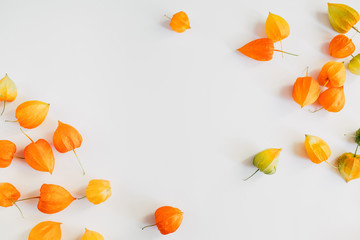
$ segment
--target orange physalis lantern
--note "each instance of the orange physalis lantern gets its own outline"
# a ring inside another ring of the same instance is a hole
[[[344,58],[350,56],[355,50],[355,46],[352,40],[353,39],[350,39],[346,36],[342,34],[339,34],[332,39],[329,45],[329,52],[330,56],[337,58]]]
[[[318,137],[309,135],[305,135],[305,148],[308,156],[310,160],[314,163],[318,164],[324,161],[327,161],[331,154],[331,151],[329,146],[325,141]]]
[[[88,185],[86,189],[86,198],[92,203],[96,205],[101,203],[107,200],[112,194],[110,183],[110,181],[104,180],[91,180]]]
[[[3,207],[12,207],[14,204],[21,214],[22,215],[23,215],[22,212],[16,203],[20,197],[20,193],[12,184],[8,183],[0,183],[0,206]]]
[[[13,158],[16,151],[16,145],[10,141],[6,140],[0,140],[0,168],[4,168],[9,166],[11,163]]]
[[[73,151],[83,171],[84,176],[85,172],[83,167],[75,151],[75,149],[80,147],[82,143],[83,140],[81,135],[75,128],[70,125],[58,121],[58,126],[54,133],[53,138],[53,143],[56,149],[61,153],[65,153],[71,151]]]
[[[302,107],[309,105],[313,103],[318,99],[320,92],[320,87],[318,82],[308,75],[308,71],[305,77],[301,77],[297,78],[295,83],[294,83],[292,96],[293,96],[294,101],[300,105]]]
[[[272,39],[268,38],[260,38],[262,39],[257,39],[248,43],[242,47],[236,50],[249,57],[259,61],[270,61],[273,57],[274,50],[275,51],[282,52],[288,54],[296,56],[298,55],[290,53],[280,50],[274,49],[274,43]]]
[[[186,13],[182,11],[179,12],[173,15],[170,22],[170,27],[171,27],[173,31],[180,33],[181,33],[187,30],[188,29],[190,29],[190,26],[189,19]]]
[[[41,124],[45,119],[49,110],[49,106],[51,105],[40,101],[28,101],[19,105],[16,110],[16,114],[15,115],[17,119],[15,122],[19,122],[20,126],[30,129],[35,128]]]
[[[40,198],[38,204],[38,209],[42,212],[47,214],[51,214],[59,212],[63,210],[69,206],[76,198],[73,197],[67,190],[60,186],[51,184],[43,184],[40,190]]]
[[[285,38],[289,36],[290,32],[290,28],[288,22],[280,16],[270,13],[269,13],[268,17],[265,23],[265,29],[267,37],[271,39],[275,42],[280,41]]]
[[[61,240],[61,223],[49,221],[45,221],[36,225],[31,231],[29,235],[28,240]]]
[[[155,224],[143,227],[143,229],[147,227],[153,226],[157,226],[161,234],[165,234],[164,235],[172,233],[176,231],[180,226],[182,222],[183,218],[183,212],[180,210],[176,208],[169,206],[163,206],[156,210],[155,215]]]
[[[15,83],[9,78],[7,74],[6,73],[5,77],[0,80],[0,101],[2,101],[4,102],[2,111],[0,115],[4,115],[3,114],[5,110],[6,102],[11,102],[15,100],[17,96],[17,89]]]
[[[334,87],[326,90],[320,94],[319,98],[319,102],[323,108],[330,112],[339,112],[344,107],[345,103],[345,96],[344,92],[343,87]]]
[[[339,87],[343,86],[346,80],[346,70],[343,62],[330,61],[323,66],[319,74],[318,78],[319,84],[328,87]]]
[[[54,167],[55,163],[55,159],[50,145],[47,141],[43,139],[39,139],[39,140],[35,142],[26,134],[21,130],[24,134],[24,135],[28,137],[32,143],[25,147],[24,152],[24,156],[25,160],[33,169],[44,172],[48,172],[52,174]]]
[[[85,228],[85,232],[84,234],[80,240],[104,240],[103,236],[100,233],[86,229]]]
[[[360,155],[358,155],[351,153],[344,153],[339,157],[338,162],[338,169],[340,173],[346,181],[347,183],[348,181],[352,180],[360,178]]]

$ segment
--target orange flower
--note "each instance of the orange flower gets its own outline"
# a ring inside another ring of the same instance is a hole
[[[110,183],[110,181],[104,180],[91,180],[88,185],[86,189],[86,196],[88,200],[92,203],[96,205],[106,201],[112,194]]]
[[[14,154],[16,151],[16,145],[10,141],[6,140],[0,140],[0,168],[4,168],[9,166],[11,163],[14,156]]]
[[[294,101],[300,105],[302,107],[309,105],[313,103],[318,99],[320,92],[320,87],[318,82],[311,77],[307,73],[305,77],[301,77],[297,78],[295,83],[294,83],[292,96],[293,96]]]
[[[103,236],[100,233],[86,229],[85,228],[85,232],[81,239],[82,240],[104,240]]]
[[[50,145],[47,141],[43,139],[39,139],[39,140],[35,142],[26,134],[21,130],[24,134],[24,135],[28,137],[32,143],[25,147],[24,152],[25,161],[34,169],[39,171],[52,173],[54,168],[55,163],[55,159]]]
[[[147,227],[153,226],[157,226],[161,234],[165,234],[164,235],[172,233],[176,231],[180,226],[182,222],[183,218],[183,212],[180,210],[176,208],[168,206],[163,206],[156,210],[155,215],[155,220],[156,224],[151,225],[143,227],[143,229]]]
[[[285,38],[289,36],[290,32],[290,28],[288,22],[287,24],[286,20],[279,16],[271,13],[269,13],[268,17],[265,23],[265,30],[268,38],[272,39],[275,42],[280,41]]]
[[[310,160],[314,163],[318,164],[322,162],[327,160],[330,156],[331,155],[331,151],[329,145],[319,137],[309,135],[305,135],[305,146],[307,154]]]
[[[260,38],[262,39],[257,39],[248,43],[242,47],[236,50],[249,57],[259,61],[270,61],[273,57],[274,50],[275,51],[281,52],[292,55],[297,56],[297,55],[280,50],[274,49],[274,43],[272,39],[268,38]]]
[[[346,70],[344,64],[344,63],[334,61],[330,61],[323,66],[319,74],[318,79],[319,83],[324,86],[331,87],[339,87],[343,86],[346,80]]]
[[[51,184],[43,184],[40,190],[40,198],[38,204],[38,209],[42,212],[47,214],[51,214],[59,212],[63,210],[69,206],[76,198],[72,197],[72,196],[67,190],[60,186]]]
[[[188,29],[190,29],[190,26],[189,19],[186,13],[182,11],[179,12],[173,15],[170,22],[170,27],[171,27],[173,31],[180,33],[181,33],[187,30]]]
[[[20,193],[12,184],[8,183],[0,183],[0,206],[3,207],[9,207],[14,205],[16,201],[20,198]]]
[[[75,151],[75,149],[80,147],[82,143],[83,140],[81,135],[75,128],[70,125],[58,121],[58,126],[54,133],[53,138],[53,143],[56,149],[61,153],[65,153],[69,151],[73,151],[83,171],[84,176],[85,172],[83,167]]]
[[[4,114],[6,102],[11,102],[15,100],[17,96],[17,89],[15,83],[9,78],[7,74],[6,73],[5,77],[0,80],[0,101],[4,101],[3,109],[1,113],[2,116]]]
[[[323,108],[330,112],[339,112],[344,107],[345,103],[345,96],[344,92],[343,87],[336,88],[334,87],[335,88],[330,88],[321,93],[318,99]]]
[[[329,50],[330,56],[338,58],[344,58],[350,56],[355,50],[355,46],[352,40],[353,39],[350,39],[346,36],[342,34],[339,34],[332,39],[329,45]]]
[[[61,223],[49,221],[45,221],[36,225],[31,231],[29,235],[28,240],[61,240]]]
[[[28,101],[19,105],[16,110],[16,114],[17,122],[19,122],[20,126],[30,129],[35,128],[41,124],[45,119],[49,110],[49,106],[51,105],[40,101]]]

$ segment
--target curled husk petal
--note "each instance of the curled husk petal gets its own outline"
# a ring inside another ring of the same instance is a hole
[[[13,158],[16,151],[16,145],[10,141],[6,140],[0,140],[0,168],[4,168],[9,166],[11,163]]]
[[[50,145],[47,141],[43,139],[39,139],[39,140],[30,144],[24,149],[24,153],[25,161],[34,169],[38,171],[47,172],[48,172],[52,174],[55,164],[55,157],[54,157],[52,149]]]
[[[22,127],[30,129],[35,128],[41,124],[45,119],[48,113],[50,104],[35,100],[33,101],[28,101],[21,104],[17,107],[15,117],[16,115],[17,120]]]
[[[346,36],[342,34],[339,34],[332,39],[329,45],[329,52],[330,56],[337,58],[344,58],[350,56],[355,50],[355,46],[352,40],[353,39],[350,39]]]
[[[293,96],[294,101],[300,105],[302,107],[309,105],[313,103],[318,99],[320,92],[320,86],[318,82],[311,77],[307,76],[305,77],[301,77],[297,78],[296,82],[294,83],[292,96]]]
[[[270,61],[273,57],[274,47],[274,43],[272,39],[268,38],[262,38],[250,42],[238,49],[238,51],[247,56],[253,59],[260,61]]]
[[[85,228],[85,232],[81,239],[82,240],[104,240],[103,236],[100,233],[86,229]]]
[[[0,80],[0,101],[4,101],[11,102],[15,100],[17,96],[17,89],[15,83],[9,78],[7,74],[6,73],[5,77]]]
[[[328,89],[321,93],[318,100],[322,107],[326,110],[330,112],[338,112],[343,109],[343,108],[345,104],[345,96],[344,92],[343,87],[334,87]]]
[[[86,196],[88,200],[92,203],[96,205],[101,203],[107,200],[112,194],[111,188],[110,181],[106,180],[99,180],[95,179],[90,181],[86,189]]]
[[[268,17],[265,23],[265,30],[268,38],[272,39],[275,42],[279,41],[288,37],[290,33],[290,29],[289,25],[286,21],[285,19],[280,16],[270,13],[269,13]]]
[[[340,173],[346,181],[347,182],[348,182],[355,179],[360,178],[360,155],[356,155],[356,156],[352,153],[344,153],[339,157],[338,162],[338,169]]]
[[[20,193],[12,184],[8,183],[0,183],[0,206],[3,207],[8,207],[13,206],[16,201],[20,198]]]
[[[165,235],[168,234],[175,232],[180,226],[182,222],[183,218],[183,212],[177,208],[176,208],[169,206],[163,206],[156,210],[155,215],[155,219],[156,225],[158,228],[161,234]]]
[[[253,160],[253,165],[257,167],[260,171],[266,174],[270,175],[275,174],[278,163],[278,158],[280,153],[282,149],[270,148],[256,154]]]
[[[36,225],[31,231],[29,235],[28,240],[61,240],[61,223],[57,222],[48,221],[44,221]]]
[[[323,66],[319,74],[318,79],[320,85],[324,85],[329,88],[334,87],[342,87],[344,84],[346,80],[346,70],[343,62],[330,61]]]
[[[331,154],[331,150],[329,146],[325,141],[318,137],[317,136],[305,135],[305,146],[307,154],[310,160],[314,163],[318,164],[322,162],[327,160],[330,156]]]
[[[53,143],[55,147],[60,153],[64,153],[75,149],[80,147],[82,143],[83,140],[81,135],[75,128],[68,124],[63,123],[59,121],[58,122],[58,126],[54,133],[53,138]]]
[[[188,29],[190,29],[190,26],[189,19],[186,13],[182,11],[178,12],[179,13],[174,14],[170,22],[170,27],[171,27],[173,31],[180,33],[181,33],[187,30]]]
[[[344,4],[328,3],[328,15],[330,23],[332,26],[334,30],[340,33],[345,33],[349,31],[359,20],[360,17],[358,12],[354,9]]]
[[[38,209],[42,212],[47,214],[51,214],[59,212],[63,210],[69,206],[76,198],[73,197],[67,190],[60,186],[51,184],[43,184],[40,190],[40,198],[38,204]]]
[[[348,67],[351,72],[352,73],[358,75],[360,75],[360,54],[357,55],[351,59],[348,65]]]

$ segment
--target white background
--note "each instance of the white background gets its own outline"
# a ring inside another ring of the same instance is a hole
[[[344,136],[360,127],[360,78],[349,73],[345,85],[346,105],[340,113],[329,113],[323,110],[313,114],[309,112],[319,106],[300,108],[291,98],[292,85],[297,77],[305,75],[306,66],[310,66],[310,75],[316,78],[323,64],[333,59],[327,54],[327,44],[337,33],[331,28],[327,16],[327,1],[243,0],[195,0],[71,1],[33,1],[1,0],[0,5],[0,72],[2,76],[6,73],[18,86],[18,96],[16,101],[7,105],[6,114],[0,119],[0,138],[15,141],[19,156],[29,141],[21,133],[17,124],[4,122],[5,119],[14,119],[14,111],[19,104],[27,100],[42,100],[51,104],[47,119],[39,128],[25,131],[34,139],[44,138],[50,142],[58,120],[71,124],[83,134],[84,142],[78,153],[88,174],[84,177],[72,153],[60,154],[54,149],[56,164],[53,175],[35,171],[21,160],[15,159],[9,168],[0,169],[0,182],[10,182],[17,187],[24,197],[37,196],[42,183],[54,183],[64,187],[77,197],[83,196],[88,180],[96,178],[112,181],[113,196],[105,203],[95,206],[86,200],[76,201],[61,213],[50,215],[41,214],[36,208],[37,200],[19,203],[25,215],[23,220],[15,207],[0,209],[0,238],[6,240],[26,240],[31,228],[41,221],[48,220],[62,222],[63,240],[80,239],[85,227],[100,232],[108,240],[147,240],[170,239],[174,240],[261,239],[328,239],[359,239],[360,182],[356,180],[346,184],[337,171],[325,164],[315,165],[307,159],[303,144],[305,134],[317,135],[327,141],[333,151],[329,161],[334,163],[340,154],[356,150],[352,139]],[[291,35],[283,41],[283,50],[299,54],[299,58],[275,53],[271,62],[258,62],[242,55],[235,50],[255,38],[265,37],[264,24],[269,11],[284,17],[291,26]],[[154,222],[153,212],[162,205],[178,206],[184,213],[184,220],[178,231],[163,237],[155,227],[142,231],[141,227]],[[270,176],[259,173],[247,182],[242,181],[256,170],[251,163],[254,154],[269,147],[283,148],[277,174]],[[181,34],[171,31],[164,14],[171,15],[182,10],[188,13],[192,29]],[[360,12],[360,2],[352,0],[345,2]],[[360,47],[360,36],[354,36],[354,43]],[[355,31],[351,30],[347,36],[352,37]]]

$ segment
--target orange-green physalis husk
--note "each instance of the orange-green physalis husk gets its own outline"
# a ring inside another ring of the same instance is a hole
[[[357,55],[351,59],[348,65],[348,67],[351,73],[358,75],[360,75],[360,54]]]
[[[247,180],[257,173],[259,170],[264,173],[268,175],[270,175],[275,174],[278,163],[278,158],[280,153],[282,149],[272,148],[271,148],[260,152],[256,154],[253,160],[253,165],[257,167],[258,168],[255,173],[252,174],[252,175],[245,179],[246,180]]]
[[[61,223],[57,222],[48,221],[44,221],[36,225],[30,232],[29,237],[28,235],[28,240],[61,240]]]
[[[273,14],[270,11],[267,19],[265,23],[265,29],[267,37],[271,39],[275,42],[280,41],[284,39],[289,36],[290,32],[290,28],[288,23],[287,23],[285,19],[280,16]]]
[[[351,153],[344,153],[339,157],[338,162],[338,169],[343,178],[348,182],[355,179],[360,178],[360,155],[358,155]]]
[[[309,135],[305,135],[305,148],[308,156],[310,160],[314,163],[318,164],[322,162],[327,160],[330,156],[331,155],[331,151],[329,146],[325,141],[320,138],[316,136]]]
[[[3,108],[0,115],[3,115],[5,108],[6,102],[11,102],[15,100],[17,96],[17,89],[15,83],[9,78],[7,74],[6,73],[5,77],[0,80],[0,101],[4,101]]]
[[[82,240],[104,240],[103,236],[100,233],[86,229],[85,228],[85,232],[81,239]]]
[[[328,3],[328,15],[330,23],[335,31],[339,32],[340,33],[345,33],[349,31],[352,28],[359,32],[354,26],[359,20],[360,17],[358,12],[354,9],[344,4]]]

